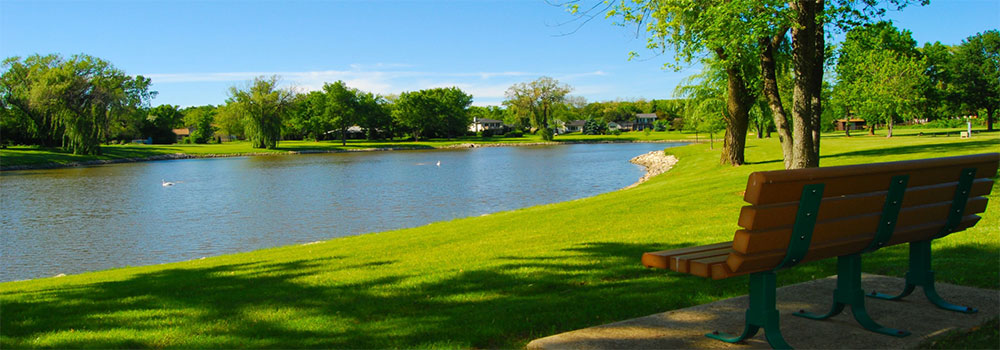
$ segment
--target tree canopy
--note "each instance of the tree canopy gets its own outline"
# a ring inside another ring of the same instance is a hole
[[[133,116],[137,109],[147,106],[156,93],[149,90],[151,80],[142,76],[129,76],[106,61],[89,55],[75,55],[66,60],[57,55],[42,56],[34,55],[23,60],[18,57],[7,58],[4,62],[5,71],[0,79],[0,100],[2,104],[1,126],[16,125],[24,129],[5,129],[4,133],[24,133],[15,137],[52,145],[60,143],[62,147],[76,154],[101,154],[100,144],[110,138],[113,124],[119,120]]]

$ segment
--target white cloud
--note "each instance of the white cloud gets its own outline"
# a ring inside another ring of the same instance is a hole
[[[349,86],[361,90],[385,95],[430,88],[455,86],[474,96],[476,105],[496,105],[503,101],[505,91],[513,84],[534,79],[543,74],[519,71],[497,71],[455,72],[445,73],[414,70],[412,66],[403,64],[378,63],[374,64],[351,64],[347,70],[334,70],[287,72],[221,72],[199,73],[158,73],[145,75],[157,84],[225,83],[240,84],[261,76],[278,75],[285,86],[293,87],[300,92],[318,91],[326,83],[342,80]],[[608,87],[614,82],[602,83],[589,79],[585,85],[575,85],[575,95],[586,95],[607,93]],[[607,77],[607,73],[601,70],[586,72],[572,72],[556,75],[557,79],[564,81],[584,78]]]

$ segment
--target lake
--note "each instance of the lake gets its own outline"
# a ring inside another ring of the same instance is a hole
[[[587,197],[623,188],[637,181],[645,170],[628,162],[633,156],[682,144],[633,143],[629,144],[586,144],[551,146],[503,147],[421,151],[368,152],[175,160],[0,173],[0,226],[2,233],[0,281],[21,280],[121,267],[189,260],[203,257],[423,225],[429,223]],[[161,186],[163,180],[177,183],[173,186]]]

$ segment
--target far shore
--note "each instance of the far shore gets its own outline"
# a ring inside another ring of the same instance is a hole
[[[403,145],[397,145],[390,147],[378,147],[343,149],[313,149],[261,152],[215,153],[196,154],[184,153],[161,154],[143,157],[130,157],[81,161],[61,163],[52,162],[48,163],[8,165],[0,164],[0,171],[11,171],[49,169],[110,164],[168,160],[207,158],[214,158],[308,154],[337,153],[394,151],[411,150],[437,150],[488,147],[509,147],[587,144],[640,143],[693,143],[702,142],[699,140],[603,140],[573,140],[549,142],[504,142],[478,143],[472,142],[429,147],[425,148],[415,145],[411,147]]]

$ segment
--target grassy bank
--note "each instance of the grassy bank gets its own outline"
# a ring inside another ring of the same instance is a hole
[[[248,142],[235,142],[219,144],[200,144],[148,145],[135,144],[125,145],[102,145],[102,155],[98,156],[75,155],[59,149],[32,147],[11,147],[0,150],[0,167],[21,166],[59,165],[86,162],[133,158],[145,158],[173,154],[183,154],[195,156],[215,155],[284,154],[295,152],[324,151],[344,151],[374,149],[430,149],[450,147],[470,143],[490,145],[495,144],[542,143],[540,136],[527,134],[523,137],[516,138],[494,137],[490,138],[468,137],[453,139],[434,139],[418,142],[394,141],[372,142],[361,140],[349,140],[345,146],[339,141],[281,141],[275,150],[253,149]],[[556,142],[624,142],[704,139],[708,135],[677,132],[651,132],[648,136],[643,132],[632,132],[619,135],[583,135],[578,133],[557,136]]]
[[[0,284],[0,348],[45,347],[157,347],[488,348],[515,348],[542,336],[746,294],[746,277],[715,281],[642,268],[638,261],[642,252],[732,240],[748,173],[782,168],[780,150],[775,139],[750,139],[746,154],[750,164],[739,167],[719,166],[718,150],[701,143],[669,150],[681,160],[672,170],[636,188],[578,200],[399,230],[171,264],[111,270],[70,276]],[[974,228],[935,242],[934,265],[939,281],[1000,290],[1000,187],[995,187],[984,219]],[[984,134],[972,139],[916,136],[917,131],[900,137],[824,137],[822,165],[827,166],[990,152],[1000,148],[1000,133]],[[901,276],[906,270],[906,246],[895,246],[867,255],[865,272]],[[836,273],[832,260],[806,264],[778,274],[779,285],[795,283]]]

